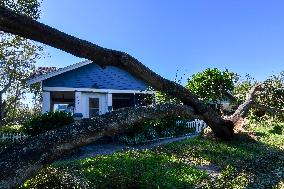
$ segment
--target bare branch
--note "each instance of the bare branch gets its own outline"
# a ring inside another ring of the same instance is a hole
[[[234,122],[234,123],[238,121],[241,117],[242,118],[246,117],[250,109],[251,108],[254,101],[256,91],[260,90],[262,88],[262,84],[259,84],[252,87],[247,95],[246,100],[237,108],[238,109],[234,112],[235,113],[228,118]]]

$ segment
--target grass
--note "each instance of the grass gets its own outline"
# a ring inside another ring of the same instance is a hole
[[[281,125],[281,123],[262,120],[255,120],[250,122],[247,129],[255,134],[256,140],[251,139],[244,134],[231,141],[225,142],[209,139],[204,139],[199,137],[169,144],[151,150],[135,151],[126,151],[74,161],[54,164],[43,170],[35,177],[29,180],[24,184],[24,188],[41,188],[41,186],[57,186],[79,188],[190,188],[194,186],[198,188],[270,188],[279,189],[284,188],[284,154],[283,150],[284,142],[283,134],[277,134],[272,131],[275,125]],[[218,167],[216,175],[210,175],[205,171],[200,169],[200,166],[207,166],[210,170],[213,166]]]
[[[165,154],[157,154],[154,152],[149,150],[139,151],[132,151],[120,152],[107,156],[99,156],[78,161],[57,164],[53,164],[53,168],[62,169],[73,174],[81,177],[93,188],[167,188],[190,188],[200,181],[207,177],[207,173],[187,164],[174,156],[170,156]],[[25,187],[28,188],[39,182],[34,179],[25,183]],[[50,179],[46,182],[54,182],[54,180]],[[42,175],[47,174],[42,171]]]

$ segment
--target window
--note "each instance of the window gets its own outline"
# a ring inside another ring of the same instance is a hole
[[[127,94],[115,93],[117,94],[113,94],[112,100],[113,110],[120,109],[118,108],[130,107],[134,107],[134,94]]]
[[[89,116],[90,118],[95,116],[99,115],[99,98],[89,98]]]
[[[74,105],[73,103],[67,104],[55,103],[53,106],[53,110],[56,111],[62,111],[68,113],[74,114]]]

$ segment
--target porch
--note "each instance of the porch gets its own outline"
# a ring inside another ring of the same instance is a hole
[[[46,90],[42,92],[42,112],[44,113],[52,111],[63,111],[71,113],[72,115],[76,113],[83,116],[83,118],[90,118],[95,116],[104,114],[110,111],[125,107],[144,106],[148,105],[153,104],[154,100],[154,93],[144,93],[137,91],[131,93],[128,91],[114,91],[102,92],[69,90],[67,91],[46,91]]]

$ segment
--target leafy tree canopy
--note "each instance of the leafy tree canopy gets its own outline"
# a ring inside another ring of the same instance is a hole
[[[3,6],[8,8],[15,12],[22,14],[23,14],[30,17],[34,19],[38,19],[40,16],[40,11],[39,7],[40,7],[41,0],[1,0],[0,2],[0,6]]]
[[[233,94],[236,98],[239,104],[245,101],[246,97],[246,95],[249,91],[257,82],[253,77],[248,74],[244,76],[246,77],[239,77],[238,81],[235,85],[234,87]]]
[[[274,75],[267,79],[263,84],[264,85],[263,90],[258,92],[257,95],[256,101],[260,104],[263,104],[280,109],[283,109],[284,105],[284,72],[281,72],[281,73]]]
[[[210,67],[202,72],[197,73],[192,75],[188,80],[186,86],[187,89],[194,93],[202,100],[206,102],[217,102],[218,100],[225,99],[228,92],[232,92],[234,88],[234,84],[237,79],[237,75],[232,72],[227,71],[229,70],[222,71],[216,68],[211,69]]]
[[[36,61],[41,57],[42,51],[42,47],[35,42],[26,39],[16,35],[0,32],[0,75],[1,79],[0,88],[0,122],[2,122],[4,117],[7,117],[7,115],[17,115],[17,111],[23,106],[20,100],[24,98],[24,94],[28,91],[30,91],[30,87],[26,85],[26,81],[30,75],[34,70]],[[16,12],[30,17],[33,19],[38,19],[40,16],[40,12],[39,8],[40,6],[41,0],[1,0],[0,5],[8,8]],[[15,117],[10,117],[9,120],[15,120]],[[5,107],[3,104],[3,98],[5,101]]]

